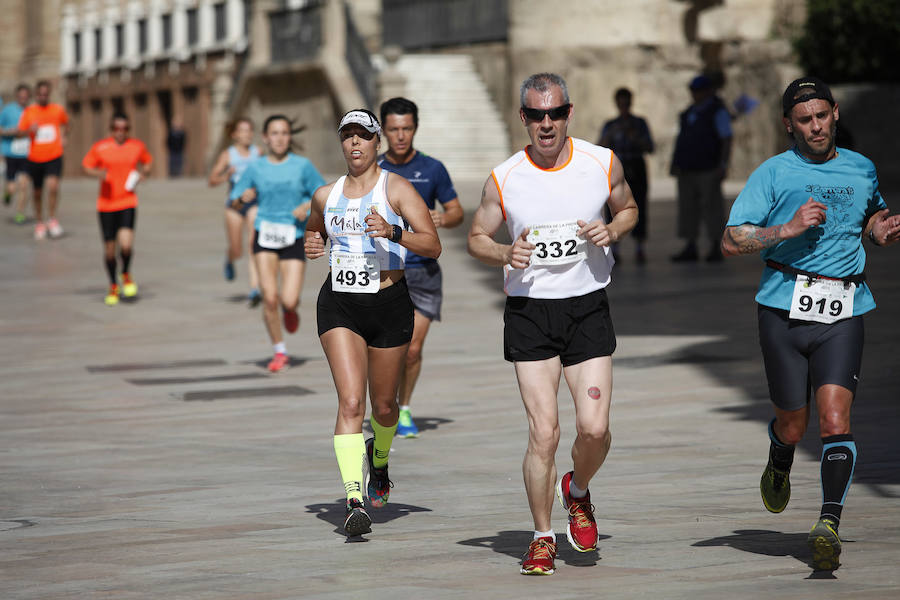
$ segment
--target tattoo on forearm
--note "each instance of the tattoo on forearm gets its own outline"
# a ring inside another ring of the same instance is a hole
[[[741,254],[747,254],[757,252],[775,245],[783,240],[782,231],[782,225],[775,226],[764,228],[751,225],[743,225],[726,229],[726,236],[731,245]]]

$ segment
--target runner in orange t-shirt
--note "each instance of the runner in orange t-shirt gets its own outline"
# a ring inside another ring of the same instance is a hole
[[[115,113],[111,121],[112,135],[95,143],[83,159],[82,165],[86,174],[100,179],[100,188],[97,203],[97,208],[104,245],[105,262],[110,281],[110,288],[104,302],[111,307],[119,302],[119,288],[116,276],[117,265],[116,252],[117,241],[122,264],[122,294],[128,298],[137,295],[137,285],[130,276],[129,268],[134,240],[134,227],[138,200],[134,190],[137,183],[149,175],[152,158],[142,141],[129,137],[130,124],[127,116],[122,113]]]
[[[59,238],[64,232],[56,217],[58,201],[59,181],[62,170],[62,157],[68,131],[68,115],[62,106],[49,102],[51,87],[49,81],[39,81],[35,89],[35,97],[36,103],[27,107],[22,114],[18,127],[20,135],[29,135],[31,142],[28,158],[28,173],[32,180],[34,191],[34,203],[36,223],[34,235],[37,240],[45,239],[49,229],[50,237]],[[45,178],[48,190],[49,219],[44,223],[42,205],[42,191]]]

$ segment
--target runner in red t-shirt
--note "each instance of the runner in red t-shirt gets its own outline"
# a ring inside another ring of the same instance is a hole
[[[31,142],[28,157],[28,173],[32,181],[34,190],[34,209],[36,221],[34,236],[38,241],[44,239],[49,231],[50,237],[57,238],[63,235],[63,230],[56,217],[58,201],[59,181],[63,166],[62,158],[68,132],[68,115],[62,106],[50,102],[51,84],[47,81],[39,81],[35,88],[35,97],[36,103],[29,106],[23,111],[18,127],[20,135],[29,135]],[[45,178],[47,183],[49,219],[44,223],[42,205],[42,194]]]
[[[122,294],[127,298],[137,295],[137,285],[130,276],[129,266],[132,255],[136,209],[138,201],[134,190],[138,182],[149,175],[152,158],[142,141],[129,137],[130,124],[127,115],[117,112],[111,119],[111,136],[95,143],[83,159],[82,165],[86,174],[100,179],[100,188],[97,203],[97,208],[103,241],[106,266],[110,281],[110,289],[104,302],[111,307],[119,302],[119,288],[116,276],[117,263],[115,250],[118,242],[122,266]]]

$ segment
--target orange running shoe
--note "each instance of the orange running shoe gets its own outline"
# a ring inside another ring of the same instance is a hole
[[[549,537],[541,537],[531,542],[527,552],[523,558],[520,573],[526,575],[550,575],[554,573],[555,569],[554,560],[557,553],[557,545],[553,539]]]

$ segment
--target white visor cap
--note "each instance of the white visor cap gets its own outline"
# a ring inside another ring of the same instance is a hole
[[[379,123],[369,114],[360,110],[353,110],[344,115],[339,124],[338,133],[347,125],[352,124],[358,124],[368,131],[376,134],[380,136],[382,132]]]

